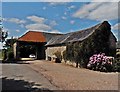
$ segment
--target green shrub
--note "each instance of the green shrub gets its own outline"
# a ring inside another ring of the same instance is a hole
[[[11,51],[7,53],[8,60],[14,59],[14,56],[13,51]]]
[[[7,59],[7,50],[5,49],[2,50],[3,61]]]
[[[114,61],[114,71],[120,72],[120,57],[116,57]]]

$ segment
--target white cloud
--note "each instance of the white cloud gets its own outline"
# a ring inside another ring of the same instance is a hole
[[[45,0],[42,2],[52,2],[56,3],[65,2],[71,2],[75,0],[55,0],[57,1],[53,0]]]
[[[120,23],[115,24],[113,27],[112,25],[112,30],[119,30],[120,32]]]
[[[114,2],[92,2],[88,4],[87,4],[82,7],[76,12],[73,14],[73,17],[80,18],[85,18],[93,20],[101,21],[106,20],[113,20],[118,18],[118,3],[116,2],[112,3]]]
[[[47,31],[51,29],[51,27],[45,24],[40,24],[42,23],[38,24],[40,23],[36,23],[34,24],[30,24],[26,25],[26,28],[29,30],[42,30]]]
[[[4,19],[4,21],[6,21],[18,24],[25,24],[26,22],[27,21],[16,18],[7,18],[9,19]]]
[[[26,18],[34,22],[39,23],[44,23],[46,19],[42,17],[40,17],[33,15],[34,16],[29,16]]]
[[[70,24],[74,24],[75,22],[76,21],[72,20],[71,19]]]
[[[70,5],[72,6],[68,7],[68,9],[74,9],[76,7],[74,5]]]
[[[74,32],[76,30],[71,29],[70,32]]]
[[[30,1],[26,0],[2,0],[2,2],[90,2],[90,0],[28,0]],[[94,0],[92,1],[101,2],[107,2],[105,1],[112,2],[118,2],[120,0],[108,0],[110,1],[106,0]]]
[[[65,2],[51,2],[49,3],[51,6],[62,5],[66,4],[66,2]]]
[[[25,29],[32,30],[42,30],[47,31],[51,29],[51,27],[49,25],[45,24],[45,21],[48,20],[42,17],[40,17],[33,15],[34,16],[29,16],[26,18],[36,23],[32,24],[29,24],[25,26],[27,28]]]
[[[119,2],[120,0],[93,0],[90,2]]]
[[[49,32],[51,33],[62,33],[58,30],[53,30],[51,31]]]
[[[7,28],[3,28],[2,32],[3,31],[4,32],[8,32],[10,30]]]
[[[26,27],[22,24],[20,24],[20,27],[22,28]]]
[[[64,15],[67,15],[67,12],[64,12]]]
[[[62,15],[62,19],[65,20],[68,18],[64,16],[63,17]]]
[[[36,23],[28,24],[24,27],[28,30],[41,30],[47,32],[53,29],[51,28],[57,25],[58,25],[55,20],[49,20],[42,17],[35,16],[33,15],[34,16],[29,16],[26,18]]]
[[[56,21],[54,20],[52,21],[51,21],[49,25],[53,27],[54,26],[58,25]]]
[[[42,2],[50,2],[50,5],[54,5],[52,6],[59,5],[63,5],[69,2],[73,2],[75,0],[55,0],[57,1],[53,0],[45,0]]]
[[[43,10],[46,10],[48,8],[44,7],[43,6]]]
[[[16,32],[20,32],[21,31],[17,29]]]

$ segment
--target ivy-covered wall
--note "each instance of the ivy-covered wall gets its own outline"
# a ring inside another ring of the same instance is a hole
[[[111,31],[110,25],[103,25],[101,26],[97,29],[94,31],[94,33],[87,38],[80,42],[80,41],[72,43],[68,43],[66,49],[66,51],[64,53],[64,59],[67,60],[71,61],[76,62],[77,65],[79,63],[81,66],[86,67],[87,64],[89,60],[89,57],[93,55],[94,54],[100,53],[100,52],[104,53],[109,56],[115,56],[116,51],[115,46],[115,40],[113,36],[112,41],[112,48],[110,44],[111,44],[111,33],[110,29]]]

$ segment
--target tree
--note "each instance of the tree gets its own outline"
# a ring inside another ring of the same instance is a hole
[[[4,40],[8,37],[8,33],[9,32],[5,31],[0,32],[2,33],[2,40],[1,38],[2,43],[6,41]]]
[[[8,32],[3,30],[2,21],[3,20],[1,16],[0,17],[0,43],[4,43],[6,39],[8,36]],[[7,57],[7,53],[5,48],[4,47],[2,51],[3,55],[3,59],[4,61]]]

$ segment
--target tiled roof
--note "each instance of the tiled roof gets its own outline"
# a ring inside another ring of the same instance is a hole
[[[91,35],[96,31],[99,31],[97,29],[104,27],[105,29],[105,27],[110,28],[110,24],[106,21],[103,22],[92,27],[88,28],[84,30],[76,31],[78,32],[73,32],[62,35],[58,37],[56,37],[50,38],[52,39],[48,41],[46,45],[47,46],[61,44],[68,43],[69,42],[82,41],[87,38]]]
[[[30,32],[28,32],[19,38],[18,40],[21,41],[34,42],[46,42],[46,38],[44,36],[42,32],[28,31]]]
[[[52,38],[51,40],[47,42],[46,46],[59,44],[63,44],[68,42],[81,41],[85,39],[93,33],[100,25],[101,24],[99,24],[95,26],[84,30],[76,31],[78,32],[73,32],[62,35],[61,36],[56,38]]]
[[[51,33],[41,32],[30,31],[28,32],[18,39],[20,41],[35,42],[47,42],[46,46],[50,46],[60,44],[64,44],[69,42],[82,41],[87,38],[94,33],[94,32],[99,30],[100,27],[100,29],[103,28],[110,28],[110,24],[106,21],[105,21],[101,23],[89,28],[82,30],[74,32],[72,32],[64,34]],[[115,36],[114,38],[116,39]]]
[[[46,41],[47,42],[49,42],[53,37],[55,40],[56,37],[60,37],[64,34],[54,33],[49,33],[43,32],[44,37],[45,35]]]

